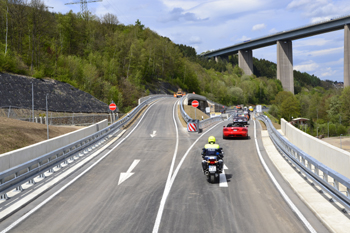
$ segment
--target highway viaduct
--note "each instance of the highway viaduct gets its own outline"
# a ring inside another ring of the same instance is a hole
[[[350,86],[350,16],[331,19],[320,23],[310,25],[303,27],[277,33],[267,36],[251,40],[248,40],[242,43],[205,53],[203,57],[210,58],[214,57],[217,62],[218,57],[224,60],[228,60],[228,56],[238,53],[238,59],[239,67],[243,69],[244,73],[249,75],[253,74],[253,50],[256,49],[272,45],[277,44],[277,77],[281,82],[284,90],[294,93],[293,66],[293,56],[292,41],[299,39],[321,34],[338,30],[344,29],[344,86]]]

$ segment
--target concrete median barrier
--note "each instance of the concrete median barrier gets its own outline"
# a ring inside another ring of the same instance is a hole
[[[332,169],[350,179],[350,153],[334,146],[310,135],[303,132],[292,125],[285,120],[281,118],[281,129],[283,133],[287,138],[290,142],[299,148],[303,151],[311,156],[328,167]]]

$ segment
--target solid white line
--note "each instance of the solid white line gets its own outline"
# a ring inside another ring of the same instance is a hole
[[[152,232],[154,233],[158,233],[159,228],[161,220],[165,205],[165,203],[170,192],[170,190],[179,171],[179,170],[188,154],[193,147],[199,140],[202,137],[207,133],[209,132],[218,125],[222,123],[223,122],[220,122],[218,123],[212,127],[207,131],[197,138],[195,142],[191,145],[182,158],[175,171],[170,180],[167,180],[166,186],[161,200],[159,209],[157,215],[154,227]]]
[[[176,101],[173,106],[173,121],[175,125],[176,135],[176,143],[173,157],[170,169],[168,175],[164,191],[163,195],[164,197],[164,194],[168,188],[167,188],[170,182],[171,177],[172,175],[176,157],[178,149],[179,136],[178,135],[178,128],[177,123],[175,117],[176,112],[177,114],[176,104],[180,102],[178,101]],[[164,205],[163,208],[159,208],[156,219],[155,224],[153,230],[153,232],[158,232],[158,231],[160,224],[163,211]],[[162,201],[161,204],[162,206]]]
[[[45,200],[28,212],[9,226],[2,231],[1,232],[1,233],[5,233],[11,230],[12,229],[27,218],[32,214],[43,206],[63,191],[77,180],[84,175],[94,167],[106,157],[116,148],[125,140],[130,136],[133,131],[137,128],[148,111],[156,102],[155,102],[147,109],[138,123],[128,135],[124,138],[114,147],[108,152],[93,164],[80,174],[53,194]]]
[[[254,120],[254,135],[256,147],[259,157],[260,160],[265,170],[268,174],[275,186],[287,203],[296,214],[299,218],[302,221],[309,231],[309,232],[316,233],[318,232],[311,226],[311,225],[304,216],[290,199],[286,193],[284,191],[275,178],[270,170],[267,166],[262,156],[258,147],[258,144],[256,134],[256,123]]]

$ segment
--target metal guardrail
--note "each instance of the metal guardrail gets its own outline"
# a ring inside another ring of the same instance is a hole
[[[28,182],[35,183],[34,178],[39,177],[37,176],[45,177],[44,173],[48,171],[53,172],[55,167],[61,167],[61,163],[67,164],[68,160],[75,160],[75,157],[80,157],[92,150],[113,136],[111,135],[113,134],[126,124],[142,109],[151,102],[159,98],[167,97],[164,95],[159,95],[150,98],[143,102],[135,108],[123,118],[119,120],[107,127],[91,135],[66,146],[46,154],[0,173],[0,193],[1,199],[8,199],[7,193],[15,188],[18,190],[22,190],[22,185]]]
[[[216,116],[218,117],[213,117],[205,120],[199,121],[199,128],[203,128],[213,123],[214,122],[223,121],[223,118],[220,116]],[[180,111],[183,118],[186,122],[187,123],[191,121],[194,121],[185,111],[183,107],[183,103],[185,96],[183,96],[180,100]]]
[[[344,176],[330,168],[321,163],[291,143],[276,130],[271,121],[267,116],[263,115],[259,115],[256,119],[263,121],[267,127],[268,132],[271,139],[279,151],[286,155],[288,159],[296,165],[306,176],[314,181],[318,184],[322,191],[329,193],[332,197],[332,201],[337,201],[344,206],[344,211],[350,211],[350,179]]]

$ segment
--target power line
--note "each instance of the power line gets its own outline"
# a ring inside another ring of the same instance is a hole
[[[125,14],[125,16],[120,13],[119,10],[116,10],[118,9],[113,6],[115,5],[109,2],[111,1],[108,0],[107,1],[109,4],[117,13],[118,14],[122,17],[128,21],[132,23],[130,24],[133,24],[132,20],[130,20]],[[126,23],[125,25],[127,25]],[[117,16],[118,18],[118,15]]]

